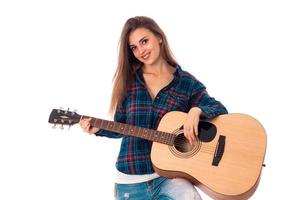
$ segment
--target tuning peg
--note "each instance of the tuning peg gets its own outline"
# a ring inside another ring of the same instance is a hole
[[[79,110],[75,109],[71,112],[72,115],[76,115],[74,114]]]
[[[70,108],[66,108],[68,109],[63,112],[66,114],[69,112]]]
[[[55,124],[51,127],[54,129],[56,129],[56,124]]]
[[[57,111],[57,113],[61,113],[63,109],[61,106]]]
[[[58,108],[57,113],[59,113],[63,111],[64,110],[63,107],[59,107],[59,110]]]

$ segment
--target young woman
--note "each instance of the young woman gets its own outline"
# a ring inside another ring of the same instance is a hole
[[[193,76],[181,68],[172,56],[166,37],[164,33],[154,20],[147,17],[138,16],[128,19],[123,28],[120,40],[118,64],[114,78],[114,85],[112,94],[110,111],[114,114],[115,121],[145,128],[156,129],[162,117],[168,112],[176,110],[188,113],[184,126],[184,135],[192,146],[197,140],[199,119],[210,119],[222,114],[226,114],[227,110],[220,102],[209,96],[204,85]],[[147,200],[158,199],[181,200],[197,200],[201,198],[194,186],[187,180],[179,178],[171,179],[160,176],[154,172],[150,158],[150,154],[152,142],[135,137],[127,136],[123,136],[117,133],[101,130],[91,126],[90,119],[84,119],[79,123],[85,132],[99,136],[104,136],[112,138],[122,138],[122,141],[118,158],[116,164],[117,173],[116,184],[116,199],[132,199],[136,200],[140,199]]]

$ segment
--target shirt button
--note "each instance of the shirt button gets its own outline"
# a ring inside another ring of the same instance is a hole
[[[157,100],[159,100],[159,97],[156,97]]]

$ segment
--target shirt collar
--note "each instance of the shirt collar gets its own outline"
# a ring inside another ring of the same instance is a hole
[[[142,70],[142,66],[140,66],[136,71],[136,76],[137,80],[143,84],[145,83]],[[180,66],[178,65],[176,65],[176,71],[174,73],[174,79],[178,79],[180,76],[182,72],[182,70]]]

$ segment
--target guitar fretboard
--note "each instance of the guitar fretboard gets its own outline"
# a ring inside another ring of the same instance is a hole
[[[150,129],[134,126],[122,123],[111,121],[94,118],[86,116],[82,116],[82,118],[92,118],[91,122],[92,126],[102,129],[118,133],[124,135],[137,137],[152,141],[169,145],[173,145],[175,138],[175,136],[177,135],[168,133]]]

